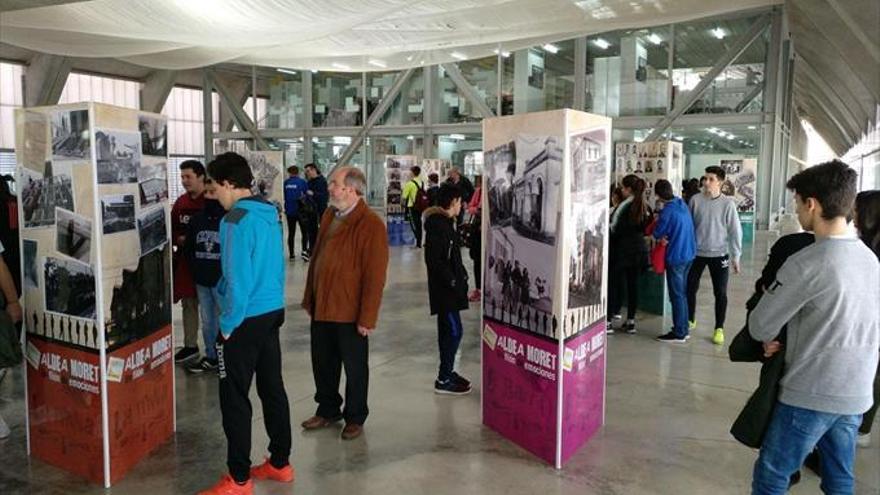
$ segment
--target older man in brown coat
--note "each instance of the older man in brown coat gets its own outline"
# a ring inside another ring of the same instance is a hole
[[[368,413],[367,400],[368,378],[368,338],[376,327],[385,282],[389,255],[385,223],[368,207],[363,198],[366,182],[363,172],[353,167],[341,167],[332,174],[328,186],[331,206],[323,215],[316,245],[312,253],[302,305],[311,318],[311,356],[316,389],[315,399],[318,404],[316,415],[301,423],[304,429],[311,430],[327,427],[342,419],[346,422],[341,437],[347,441],[361,435]],[[345,405],[338,389],[343,365],[346,373]]]

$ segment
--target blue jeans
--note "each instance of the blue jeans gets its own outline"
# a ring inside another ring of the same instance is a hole
[[[458,311],[444,313],[438,313],[437,317],[438,337],[438,342],[440,359],[440,363],[438,375],[438,381],[445,383],[453,377],[455,357],[461,341],[463,332],[460,314]]]
[[[201,323],[206,357],[212,360],[217,360],[216,346],[216,342],[219,331],[219,302],[220,300],[215,288],[200,285],[196,285]]]
[[[821,488],[824,494],[837,495],[852,494],[854,490],[854,464],[857,430],[861,422],[861,415],[845,415],[820,412],[792,406],[777,402],[757,460],[754,467],[752,489],[752,495],[783,494],[788,491],[790,476],[801,468],[806,457],[816,446],[819,450],[822,476]]]
[[[672,307],[673,319],[673,334],[679,338],[683,338],[688,335],[688,312],[687,289],[687,278],[692,262],[689,261],[681,264],[673,265],[667,264],[665,268],[668,291]]]

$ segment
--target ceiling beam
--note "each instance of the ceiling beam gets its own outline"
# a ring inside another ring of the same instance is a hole
[[[268,143],[261,135],[256,125],[244,111],[241,105],[237,103],[235,97],[225,82],[216,76],[211,68],[206,68],[204,71],[207,82],[216,89],[224,105],[231,111],[233,119],[238,127],[248,132],[253,140],[257,150],[264,151],[270,149]]]
[[[155,113],[160,113],[175,83],[177,75],[177,71],[167,70],[155,70],[145,80],[140,93],[142,110]]]
[[[29,107],[53,105],[57,104],[59,100],[71,69],[71,60],[67,57],[39,53],[32,58],[24,73],[25,89],[25,98],[24,105]]]
[[[7,12],[34,8],[54,6],[83,2],[88,0],[0,0],[0,12]]]

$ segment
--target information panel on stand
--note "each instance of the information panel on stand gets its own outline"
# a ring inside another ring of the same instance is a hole
[[[167,167],[167,122],[159,115],[99,104],[87,103],[51,107],[29,108],[15,111],[22,252],[28,432],[31,455],[104,486],[120,480],[140,459],[172,435],[174,421],[171,313],[171,256]]]
[[[568,109],[484,120],[483,127],[484,157],[484,277],[482,347],[483,387],[483,423],[559,469],[604,424],[606,263],[611,119]]]

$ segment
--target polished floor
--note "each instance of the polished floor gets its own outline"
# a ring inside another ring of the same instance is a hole
[[[461,352],[460,372],[476,381],[473,395],[462,397],[436,396],[431,389],[437,365],[435,323],[427,314],[424,267],[420,251],[394,247],[379,329],[371,340],[370,414],[364,436],[350,443],[339,440],[339,428],[307,433],[299,431],[298,422],[314,413],[307,318],[299,306],[305,267],[299,260],[290,264],[287,320],[283,330],[284,376],[293,414],[296,481],[293,485],[256,483],[258,494],[536,494],[747,494],[756,452],[735,442],[727,430],[757,382],[758,366],[728,362],[726,350],[709,342],[713,299],[706,271],[697,319],[703,322],[688,345],[675,346],[652,341],[664,326],[658,317],[641,316],[638,335],[615,335],[608,338],[607,425],[560,471],[556,471],[480,424],[478,309],[464,313],[466,332]],[[225,442],[220,423],[216,378],[177,373],[178,432],[107,493],[120,494],[191,494],[214,482],[224,470]],[[0,494],[78,494],[106,492],[26,455],[21,375],[17,369],[0,387],[0,411],[12,427],[12,436],[0,442]],[[763,263],[767,243],[760,238],[746,253],[743,274],[731,278],[728,342],[744,321],[744,301]],[[880,430],[870,448],[857,450],[857,494],[880,494]],[[267,445],[260,406],[254,391],[253,460],[260,461]],[[791,491],[796,494],[820,493],[818,477],[805,473],[804,480]]]

